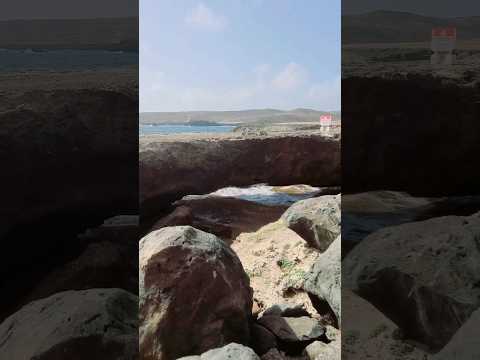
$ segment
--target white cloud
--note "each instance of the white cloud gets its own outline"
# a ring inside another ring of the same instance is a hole
[[[220,14],[215,13],[214,11],[202,3],[198,3],[196,7],[186,16],[185,21],[188,25],[194,26],[200,28],[211,30],[222,30],[228,25],[228,21],[226,17]]]
[[[341,87],[340,76],[334,76],[329,80],[313,83],[308,81],[306,69],[297,64],[291,63],[283,67],[281,71],[275,72],[270,64],[261,64],[252,68],[245,76],[244,81],[231,86],[211,86],[207,84],[180,84],[176,79],[166,72],[161,71],[156,67],[144,67],[140,69],[140,111],[182,111],[205,110],[235,110],[259,108],[266,108],[291,109],[301,107],[322,110],[340,110],[340,91]],[[282,80],[280,87],[278,79]],[[285,89],[293,89],[286,92]]]
[[[303,85],[307,79],[307,71],[300,65],[293,62],[287,64],[285,68],[279,73],[275,76],[272,82],[273,86],[277,89],[284,91],[291,91],[296,89]]]

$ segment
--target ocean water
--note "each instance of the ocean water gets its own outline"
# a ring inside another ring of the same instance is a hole
[[[167,135],[167,134],[190,133],[224,133],[233,131],[236,126],[226,125],[211,125],[207,126],[187,125],[170,125],[164,124],[160,125],[146,124],[140,124],[139,129],[140,136],[146,135],[159,134]]]
[[[138,64],[138,53],[133,52],[98,50],[42,50],[22,49],[18,50],[0,49],[0,71],[6,72],[25,71],[67,71],[98,70],[131,66]]]
[[[189,199],[202,198],[210,196],[232,197],[242,199],[267,205],[283,205],[288,206],[298,201],[316,196],[320,190],[320,188],[313,187],[306,185],[295,185],[286,187],[272,186],[265,184],[258,184],[248,187],[226,187],[206,195],[190,195],[185,197],[184,199]]]

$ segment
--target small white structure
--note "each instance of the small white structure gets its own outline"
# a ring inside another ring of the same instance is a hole
[[[340,120],[332,115],[330,114],[325,114],[320,116],[320,131],[321,131],[328,134],[334,132],[334,131],[339,129],[341,125],[340,124]]]
[[[456,37],[457,33],[455,27],[438,27],[432,29],[431,49],[433,53],[431,56],[431,65],[451,65],[455,63],[456,57],[454,53],[456,46]]]
[[[332,120],[332,115],[328,114],[326,115],[321,115],[320,118],[320,130],[327,133],[330,132],[331,128]]]

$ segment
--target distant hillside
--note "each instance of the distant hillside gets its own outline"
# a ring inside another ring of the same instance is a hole
[[[455,18],[439,18],[423,16],[405,12],[383,11],[377,11],[358,15],[347,15],[342,17],[342,44],[389,42],[421,42],[431,40],[431,27],[436,27],[453,26],[457,27],[457,34],[458,38],[463,40],[480,39],[480,16],[463,17]]]
[[[291,122],[303,122],[318,121],[320,115],[328,113],[309,109],[295,109],[290,111],[286,111],[271,109],[260,109],[258,110],[226,111],[206,111],[184,112],[148,112],[140,113],[140,123],[147,124],[172,123],[184,123],[196,121],[204,121],[220,123],[268,123]],[[332,113],[338,116],[340,113]]]
[[[0,21],[0,48],[21,49],[27,48],[40,49],[62,49],[66,48],[83,49],[135,50],[138,50],[138,18],[113,18],[111,19],[93,19],[37,20],[22,20]]]

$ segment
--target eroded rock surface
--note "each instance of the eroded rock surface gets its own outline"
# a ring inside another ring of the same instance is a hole
[[[428,345],[435,350],[444,347],[453,335],[480,305],[480,255],[479,248],[480,230],[480,213],[472,216],[449,216],[384,228],[366,237],[343,261],[343,279],[345,286],[352,289],[377,307],[402,328],[410,337]]]
[[[327,249],[340,233],[341,218],[340,207],[340,203],[341,199],[340,195],[328,195],[300,201],[291,206],[282,216],[282,220],[286,223],[287,226],[301,236],[311,246],[323,252]]]
[[[65,291],[31,303],[27,305],[6,319],[0,326],[0,353],[4,359],[27,359],[50,360],[63,359],[82,360],[92,358],[98,358],[116,360],[133,360],[138,358],[138,297],[121,289],[93,289],[80,291]]]
[[[286,206],[269,206],[245,200],[229,197],[209,196],[209,197],[187,200],[180,200],[175,203],[176,209],[168,215],[155,223],[153,230],[168,226],[172,226],[189,225],[201,230],[211,233],[229,242],[242,233],[254,232],[264,225],[276,221],[282,214],[286,210]]]
[[[340,324],[341,320],[341,237],[339,236],[330,246],[327,250],[318,257],[307,275],[304,284],[304,289],[322,302],[326,303],[331,310],[335,315],[338,325]],[[321,308],[319,311],[323,312]]]
[[[234,342],[248,344],[250,336],[249,327],[249,319],[252,307],[252,291],[249,285],[249,281],[237,256],[224,242],[215,236],[188,226],[168,227],[152,232],[140,241],[140,358],[147,360],[169,360],[188,355],[197,354]]]
[[[253,138],[230,135],[193,136],[145,136],[140,139],[139,169],[140,173],[140,205],[143,216],[153,216],[168,204],[189,194],[205,194],[227,186],[246,186],[261,183],[275,185],[308,184],[314,186],[334,186],[340,184],[340,144],[338,140],[329,139],[317,134],[300,134],[257,137]]]
[[[253,350],[245,346],[239,345],[241,344],[232,343],[223,347],[210,350],[204,353],[199,356],[191,356],[183,357],[177,360],[223,360],[227,359],[238,360],[260,360]]]

